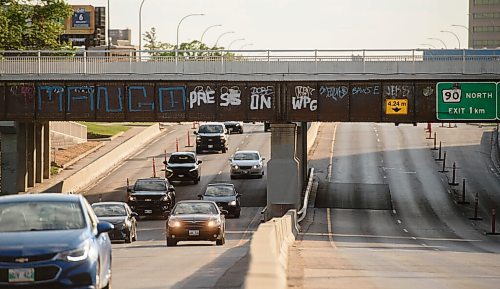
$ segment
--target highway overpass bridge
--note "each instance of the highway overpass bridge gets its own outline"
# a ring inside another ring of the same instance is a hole
[[[153,121],[163,122],[244,120],[251,121],[269,121],[273,123],[271,157],[268,166],[268,206],[272,215],[279,215],[287,210],[298,206],[303,170],[299,170],[296,147],[306,142],[304,131],[300,135],[305,139],[297,141],[297,127],[291,122],[335,122],[339,121],[408,123],[450,121],[465,121],[496,122],[499,118],[498,83],[500,79],[500,58],[496,55],[471,56],[468,49],[452,55],[428,56],[421,50],[356,50],[248,51],[179,51],[176,56],[160,51],[139,53],[135,51],[105,52],[86,52],[76,55],[72,52],[29,51],[25,52],[5,51],[0,59],[0,120],[4,121],[2,132],[2,191],[8,193],[22,191],[47,177],[50,160],[47,122],[53,120],[108,121]],[[282,183],[282,179],[297,179],[297,182]],[[13,179],[18,181],[14,184],[8,182]]]

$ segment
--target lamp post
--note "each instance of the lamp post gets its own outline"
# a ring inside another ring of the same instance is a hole
[[[467,30],[467,36],[468,38],[466,39],[470,39],[469,31],[469,27],[468,27],[464,25],[461,25],[453,24],[450,26],[455,27],[459,27],[463,28]],[[468,40],[468,46],[466,47],[470,47],[470,43]]]
[[[460,40],[457,34],[451,31],[446,30],[442,30],[439,32],[445,33],[449,33],[453,35],[455,35],[453,36],[457,39],[458,43],[458,49],[461,49],[461,45]]]
[[[447,47],[444,41],[438,38],[428,38],[426,39],[440,41],[443,45],[446,50],[447,48]]]
[[[240,39],[236,39],[231,42],[230,43],[227,48],[227,50],[230,50],[230,48],[235,42],[245,40],[245,38],[238,38]]]
[[[107,33],[107,37],[108,51],[110,50],[111,46],[110,26],[110,2],[111,1],[107,0],[107,27],[108,25]]]
[[[434,45],[425,43],[422,43],[418,45],[428,46],[433,48],[436,49],[436,47]]]
[[[206,28],[202,34],[200,40],[201,43],[203,43],[203,40],[204,36],[208,30],[214,27],[219,27],[223,25],[220,24],[216,24],[218,25],[213,25]]]
[[[176,54],[179,47],[179,29],[182,22],[187,18],[193,16],[204,16],[204,14],[197,13],[199,14],[190,14],[183,17],[179,22],[177,26],[176,41]]]
[[[241,50],[246,47],[254,45],[253,43],[247,43],[243,45],[238,49]]]
[[[224,35],[235,33],[234,31],[229,31],[225,32],[220,35],[219,36],[216,41],[214,47],[215,48],[216,48],[219,41]]]
[[[145,0],[142,0],[140,5],[139,12],[139,61],[141,60],[142,40],[142,8]]]

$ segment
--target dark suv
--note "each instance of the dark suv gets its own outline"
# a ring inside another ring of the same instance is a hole
[[[201,165],[202,161],[198,159],[195,153],[191,152],[175,152],[177,153],[172,153],[168,160],[163,162],[166,166],[165,170],[165,174],[166,178],[170,181],[180,181],[178,182],[191,181],[195,184],[199,183],[201,176]]]
[[[194,133],[197,134],[196,143],[196,153],[198,154],[205,150],[216,151],[222,151],[222,154],[226,152],[228,148],[228,139],[227,132],[226,128],[224,124],[220,122],[209,122],[200,125],[198,131]]]
[[[175,189],[166,178],[144,178],[142,179],[137,179],[132,189],[127,188],[129,195],[127,202],[131,209],[140,216],[160,216],[166,218],[169,214],[175,203]]]

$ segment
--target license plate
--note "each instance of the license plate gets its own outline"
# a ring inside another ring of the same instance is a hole
[[[149,202],[153,200],[151,199],[145,199],[145,201]]]
[[[249,172],[245,170],[244,171],[243,169],[242,174],[247,174]]]
[[[8,282],[14,283],[17,282],[33,282],[35,281],[34,268],[20,268],[18,269],[9,269],[8,272]]]
[[[152,210],[145,210],[144,213],[149,214],[153,213],[152,212]]]
[[[189,230],[188,234],[190,235],[188,236],[198,236],[199,234],[199,230]]]
[[[181,177],[185,177],[184,176],[183,174],[181,174],[177,176]]]
[[[208,148],[213,148],[213,145],[208,145]]]

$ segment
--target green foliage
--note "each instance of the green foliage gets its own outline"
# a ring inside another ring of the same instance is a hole
[[[26,0],[0,0],[0,50],[55,50],[66,49],[69,47],[67,43],[59,43],[59,37],[64,31],[64,27],[63,20],[70,16],[72,12],[71,6],[66,3],[65,0],[40,0],[36,1]]]
[[[120,123],[107,123],[85,122],[79,122],[82,124],[87,126],[87,137],[92,139],[94,138],[98,138],[109,137],[118,134],[118,133],[127,131],[130,127],[122,124]]]

